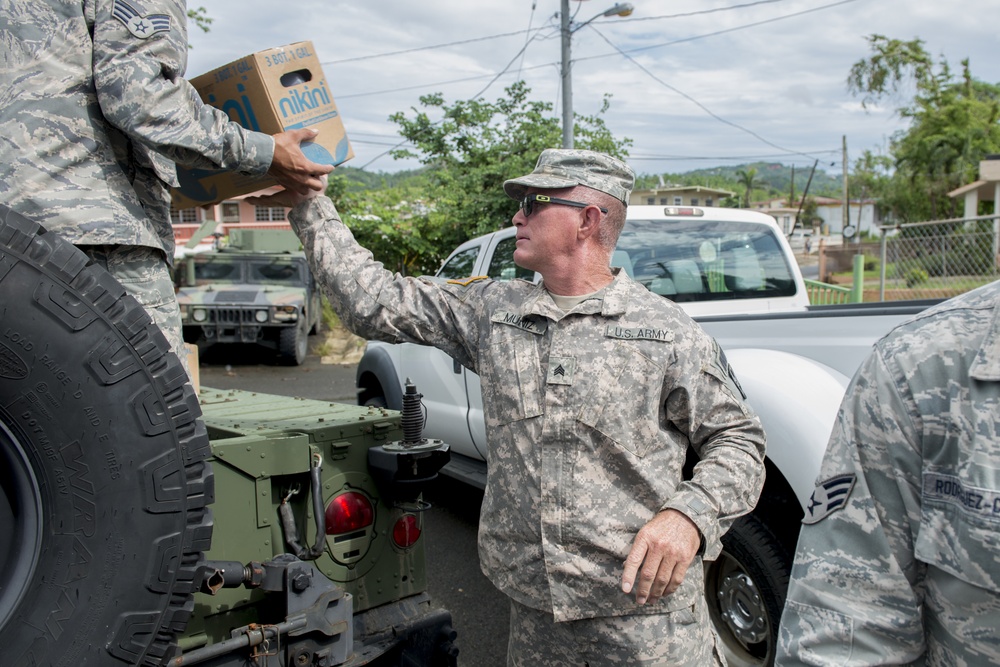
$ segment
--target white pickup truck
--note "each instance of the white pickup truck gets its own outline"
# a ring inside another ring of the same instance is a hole
[[[720,342],[767,434],[767,480],[757,508],[736,522],[724,538],[724,554],[706,568],[706,593],[713,620],[725,644],[730,666],[770,665],[773,660],[776,634],[801,518],[815,484],[823,452],[848,381],[875,341],[896,324],[930,304],[926,302],[891,306],[880,305],[809,307],[805,285],[790,247],[770,215],[734,209],[631,206],[612,262],[651,290],[677,302]],[[409,377],[420,386],[426,411],[425,436],[451,444],[452,462],[444,472],[481,487],[485,484],[487,442],[479,377],[434,348],[408,344],[392,345],[370,341],[356,373],[360,403],[400,409],[403,385]],[[436,276],[448,280],[484,274],[498,280],[539,278],[513,264],[515,229],[510,227],[466,242],[450,255]]]

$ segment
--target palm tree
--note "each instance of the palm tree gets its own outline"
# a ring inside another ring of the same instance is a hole
[[[737,170],[736,175],[739,183],[744,186],[745,190],[744,203],[744,208],[750,208],[750,203],[751,193],[757,182],[757,174],[758,172],[756,167],[750,167],[745,170]]]

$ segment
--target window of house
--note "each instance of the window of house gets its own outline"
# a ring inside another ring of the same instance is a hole
[[[678,206],[682,205],[682,197],[676,195],[673,199],[673,205]]]
[[[695,197],[692,197],[691,200],[691,204],[692,206],[696,206],[699,205],[699,198]]]
[[[660,205],[662,206],[666,206],[668,203],[668,198],[666,197],[661,197],[660,200]]]
[[[654,205],[655,203],[655,197],[648,197],[647,200],[647,204],[650,205]]]
[[[282,207],[270,207],[257,205],[259,206],[255,206],[255,221],[259,222],[276,221],[284,221],[286,218],[286,210]]]
[[[240,220],[239,202],[223,202],[221,205],[221,216],[223,222],[239,222]]]
[[[191,208],[179,210],[171,207],[170,212],[170,219],[173,224],[198,223],[201,221],[201,210],[198,208]]]
[[[713,206],[714,201],[712,197],[706,197],[705,202],[705,206],[709,207]]]

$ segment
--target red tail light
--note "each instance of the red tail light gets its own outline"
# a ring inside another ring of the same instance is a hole
[[[326,530],[327,535],[340,535],[361,530],[371,525],[374,520],[374,510],[370,500],[363,494],[356,492],[347,492],[333,498],[328,505],[325,512]]]
[[[421,532],[418,519],[414,514],[403,514],[396,522],[393,528],[392,535],[393,542],[400,548],[408,548],[413,546],[419,539]]]

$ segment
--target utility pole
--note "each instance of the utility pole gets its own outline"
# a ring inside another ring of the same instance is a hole
[[[574,127],[572,93],[571,54],[571,43],[572,35],[569,8],[569,0],[561,0],[561,51],[562,63],[561,70],[562,78],[561,82],[562,88],[562,148],[574,148]]]
[[[842,224],[842,231],[847,229],[850,225],[849,204],[848,171],[848,157],[846,135],[842,135],[842,161],[843,165],[842,172],[842,183],[843,191],[842,195],[843,201]]]

